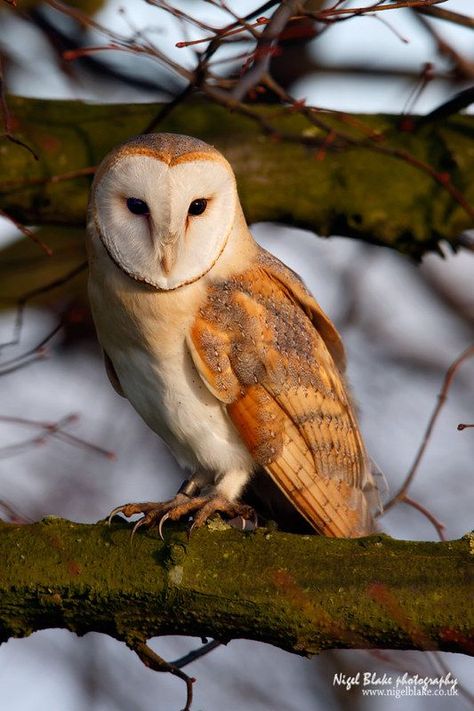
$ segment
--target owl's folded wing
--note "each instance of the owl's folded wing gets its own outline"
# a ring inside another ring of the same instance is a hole
[[[228,414],[256,462],[264,468],[299,513],[320,533],[334,537],[350,537],[364,535],[372,529],[372,521],[366,496],[373,487],[368,460],[341,372],[344,361],[343,349],[337,332],[297,276],[264,253],[253,269],[224,282],[214,282],[206,304],[201,310],[188,339],[188,345],[198,372],[209,389],[226,405]]]

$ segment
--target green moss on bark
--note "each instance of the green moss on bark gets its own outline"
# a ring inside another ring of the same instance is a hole
[[[242,637],[267,642],[299,654],[312,654],[327,648],[440,649],[473,653],[474,610],[471,601],[474,587],[474,561],[470,537],[444,543],[398,541],[382,535],[356,540],[337,540],[264,531],[246,535],[231,529],[197,531],[188,542],[183,531],[169,525],[165,543],[154,532],[139,533],[131,545],[128,525],[84,525],[50,517],[36,524],[22,526],[9,524],[0,525],[0,641],[23,636],[47,627],[61,627],[81,634],[96,630],[126,641],[135,638],[145,639],[162,634],[208,636],[223,640]]]
[[[322,235],[339,234],[389,246],[417,257],[445,240],[455,245],[460,232],[472,226],[472,219],[441,185],[420,169],[400,159],[357,145],[335,152],[328,151],[323,161],[317,159],[316,148],[280,141],[264,135],[253,121],[216,105],[195,101],[176,108],[158,129],[195,135],[219,147],[231,161],[237,175],[242,202],[249,221],[275,221],[306,227]],[[0,207],[26,223],[83,226],[90,178],[86,177],[13,188],[10,181],[47,178],[96,165],[113,146],[142,131],[159,109],[157,105],[98,106],[66,101],[50,101],[10,97],[9,102],[17,134],[41,156],[37,163],[23,147],[4,141],[0,148],[1,170]],[[474,117],[455,116],[440,124],[427,125],[413,134],[398,130],[399,116],[364,116],[359,118],[372,130],[385,135],[380,146],[406,151],[448,176],[470,204],[474,203],[474,185],[470,177],[474,169]],[[303,117],[296,114],[273,121],[283,131],[307,136],[308,126]],[[348,134],[362,135],[328,114],[323,120]],[[258,111],[276,113],[274,108],[262,107]],[[319,129],[313,127],[308,130],[317,137]]]

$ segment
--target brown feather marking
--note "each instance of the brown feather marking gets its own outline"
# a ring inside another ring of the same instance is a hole
[[[265,467],[277,484],[280,485],[276,472],[275,465],[280,466],[285,463],[286,477],[290,476],[293,487],[291,499],[298,510],[317,530],[324,529],[325,535],[351,536],[356,527],[351,516],[347,516],[343,513],[347,508],[348,495],[352,496],[353,486],[341,480],[334,480],[327,476],[316,476],[311,467],[312,462],[310,458],[310,466],[301,471],[293,469],[290,465],[291,460],[290,453],[294,453],[294,443],[298,438],[298,429],[286,418],[285,423],[286,438],[281,456],[273,463],[269,464]],[[357,517],[357,510],[353,512]]]
[[[283,444],[283,416],[275,402],[261,385],[251,385],[246,389],[245,394],[227,406],[227,410],[233,422],[257,463],[263,466],[274,459],[280,454]]]
[[[342,377],[343,350],[337,332],[295,275],[275,259],[263,254],[254,267],[246,272],[210,284],[208,297],[192,330],[190,348],[201,376],[212,391],[226,404],[229,415],[256,462],[263,466],[288,499],[316,530],[330,536],[358,536],[370,528],[371,522],[362,488],[370,478],[367,459],[355,416]]]
[[[228,355],[229,345],[229,337],[218,327],[201,319],[197,319],[194,323],[191,332],[191,338],[187,341],[194,361],[202,378],[217,397],[224,402],[232,402],[237,396],[240,391],[240,385],[231,367]]]
[[[267,273],[270,279],[277,281],[292,301],[301,307],[312,321],[316,329],[320,333],[340,372],[344,372],[346,367],[345,349],[338,332],[328,317],[323,311],[299,276],[270,253],[262,249],[259,255],[258,262]]]

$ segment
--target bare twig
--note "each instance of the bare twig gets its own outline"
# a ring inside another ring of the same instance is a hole
[[[3,190],[12,188],[30,186],[30,185],[53,184],[64,181],[75,179],[79,177],[93,175],[96,170],[96,166],[88,166],[76,170],[41,178],[22,179],[0,182],[0,190]]]
[[[460,320],[470,329],[474,328],[474,309],[473,304],[469,301],[469,296],[459,289],[459,285],[452,281],[444,279],[441,272],[436,269],[430,269],[429,265],[425,263],[424,267],[419,272],[419,278],[423,281],[430,293],[442,307],[449,309],[451,315]]]
[[[332,18],[339,17],[345,19],[349,17],[359,16],[376,13],[387,10],[394,10],[408,8],[413,8],[430,9],[432,5],[437,5],[447,1],[445,0],[401,0],[398,2],[390,2],[390,4],[383,4],[385,0],[381,0],[369,6],[342,8],[331,7],[326,9],[314,12],[308,12],[304,14],[313,18],[321,22],[333,21]]]
[[[297,109],[303,115],[313,124],[327,133],[333,133],[337,141],[332,141],[332,146],[340,149],[349,146],[355,146],[387,155],[405,162],[427,174],[445,190],[449,193],[454,199],[474,221],[474,208],[467,200],[463,194],[452,182],[449,173],[439,172],[432,166],[404,149],[381,144],[382,136],[372,131],[370,136],[360,139],[336,129],[321,118],[321,109],[314,107],[309,107],[289,96],[281,87],[280,99],[286,96],[289,106],[283,107],[283,112],[290,112]],[[265,133],[281,140],[299,144],[320,147],[326,139],[303,132],[295,133],[282,131],[275,127],[269,118],[252,109],[247,105],[230,98],[227,92],[223,91],[217,87],[203,86],[203,91],[214,101],[255,121]],[[334,111],[330,114],[344,122],[347,116],[344,112]],[[278,86],[272,79],[272,87]]]
[[[0,209],[0,216],[1,216],[13,223],[15,227],[33,242],[39,246],[47,256],[52,256],[53,253],[49,246],[47,245],[38,238],[34,231],[31,230],[7,213],[4,210]]]
[[[474,103],[474,87],[468,87],[468,88],[458,93],[426,115],[418,118],[416,123],[419,127],[432,122],[444,119],[464,109],[471,104]],[[474,249],[473,248],[474,243],[471,236],[470,240],[470,244],[465,244],[466,248]],[[462,238],[467,241],[467,235],[460,235],[460,242]]]
[[[160,111],[158,113],[147,125],[141,133],[149,133],[155,131],[159,124],[167,118],[177,106],[181,104],[195,91],[194,82],[189,82],[185,89],[176,96],[171,102],[164,104]]]
[[[270,21],[265,27],[261,34],[253,54],[254,58],[254,62],[251,69],[245,73],[235,88],[232,92],[232,99],[240,101],[247,95],[249,91],[259,83],[262,78],[268,71],[271,59],[280,34],[284,29],[292,15],[305,3],[294,0],[288,0],[281,3],[273,15]]]
[[[437,519],[428,509],[405,494],[403,497],[402,502],[414,508],[424,515],[430,522],[433,525],[437,532],[440,540],[446,540],[445,534],[446,526]]]
[[[176,660],[170,663],[174,666],[180,669],[189,664],[202,657],[206,655],[223,644],[217,640],[212,640],[204,644],[200,647],[190,652]]]
[[[418,81],[415,84],[406,101],[402,113],[405,115],[414,113],[414,108],[428,84],[428,83],[432,81],[434,77],[434,68],[433,63],[429,62],[424,65],[420,75],[417,77]]]
[[[10,521],[14,523],[25,523],[23,524],[33,523],[33,520],[22,513],[14,506],[7,501],[3,499],[0,502],[0,508],[3,509],[9,518]]]
[[[4,67],[4,62],[3,57],[0,53],[0,112],[2,115],[4,127],[4,133],[2,137],[24,148],[32,155],[35,160],[39,160],[38,156],[30,146],[15,136],[12,130],[12,125],[11,116],[8,107],[5,94]]]
[[[78,63],[81,70],[93,73],[94,77],[98,77],[131,86],[136,89],[155,93],[159,92],[170,99],[174,94],[176,86],[164,84],[142,76],[130,75],[109,63],[101,61],[97,56],[83,56]],[[70,70],[66,72],[66,65],[61,54],[67,50],[77,50],[82,46],[72,32],[70,34],[51,20],[51,13],[47,13],[41,6],[28,11],[28,16],[34,24],[46,37],[54,51],[61,67],[66,73],[69,78],[74,78]],[[77,28],[77,23],[74,23],[73,28]]]
[[[301,12],[302,4],[294,1],[281,3],[260,34],[253,23],[249,22],[255,16],[255,12],[218,30],[209,29],[214,33],[205,52],[199,56],[193,72],[173,61],[143,36],[127,37],[109,30],[79,11],[56,0],[48,0],[48,4],[73,18],[84,26],[100,32],[111,41],[103,46],[89,47],[64,54],[66,58],[73,59],[86,54],[112,50],[124,51],[134,54],[144,54],[156,60],[186,80],[188,85],[182,94],[171,105],[171,109],[198,89],[213,101],[254,120],[265,133],[279,140],[320,147],[322,143],[328,141],[327,137],[315,136],[303,131],[293,134],[279,130],[273,123],[271,117],[263,116],[247,105],[243,104],[240,99],[259,83],[268,79],[268,70],[271,53],[281,38],[290,19],[310,17],[321,20],[321,13],[340,13],[341,17],[384,9],[396,9],[439,4],[442,0],[406,0],[394,3],[375,3],[364,8],[351,8],[348,15],[345,8],[333,7],[315,13],[307,12],[297,15],[291,13]],[[454,184],[449,173],[438,170],[404,149],[381,144],[388,136],[360,138],[337,129],[323,120],[319,107],[305,107],[303,102],[296,102],[289,97],[287,107],[281,94],[282,114],[298,110],[310,122],[330,135],[331,150],[341,150],[351,145],[382,153],[403,161],[426,173],[442,187],[463,209],[474,221],[474,210],[463,194]],[[249,56],[254,59],[252,67],[237,83],[212,75],[209,60],[226,39],[225,34],[240,29],[246,29],[257,41],[257,48]],[[145,130],[149,131],[154,128],[168,110],[164,110]],[[196,23],[189,14],[179,13],[180,18]],[[161,8],[170,11],[169,3],[156,3]],[[345,114],[333,112],[343,123],[346,119]],[[258,11],[263,11],[276,3],[266,3]],[[224,9],[228,9],[225,4],[220,4]]]
[[[186,685],[187,693],[186,704],[182,711],[190,711],[193,697],[193,688],[194,678],[188,676],[177,667],[171,663],[167,662],[161,657],[144,642],[134,643],[136,642],[128,642],[128,646],[138,655],[140,659],[147,667],[156,671],[167,672],[183,680]]]
[[[418,469],[430,440],[434,427],[442,409],[447,399],[448,393],[457,372],[461,365],[468,359],[474,356],[474,345],[465,349],[455,360],[448,369],[445,376],[442,387],[438,395],[438,401],[433,411],[421,443],[412,465],[399,491],[384,505],[384,510],[387,511],[399,502],[405,499],[408,490]]]
[[[454,69],[455,76],[459,79],[466,79],[471,80],[474,76],[474,64],[466,58],[458,51],[438,32],[430,21],[426,19],[422,14],[413,12],[421,25],[431,36],[436,44],[438,53],[452,62]]]
[[[9,342],[0,343],[0,351],[6,347],[17,345],[19,343],[24,319],[24,314],[27,303],[36,297],[46,293],[66,284],[79,274],[83,272],[87,267],[87,262],[84,261],[62,276],[45,285],[41,286],[26,293],[16,301],[17,309],[13,331],[13,335]]]
[[[48,438],[55,437],[71,445],[91,450],[109,459],[115,459],[115,454],[112,452],[64,431],[64,427],[70,424],[77,422],[79,418],[78,414],[73,413],[56,422],[52,422],[33,420],[19,417],[0,415],[0,422],[21,425],[27,427],[32,427],[40,430],[40,435],[17,444],[6,447],[0,448],[0,457],[11,456],[31,447],[44,444]]]
[[[46,346],[63,327],[62,320],[36,345],[36,346],[24,353],[3,363],[0,367],[0,376],[3,376],[27,366],[28,365],[35,361],[43,358],[47,355]]]
[[[416,9],[417,13],[443,20],[462,26],[474,29],[474,17],[470,17],[453,11],[435,7],[418,7]]]

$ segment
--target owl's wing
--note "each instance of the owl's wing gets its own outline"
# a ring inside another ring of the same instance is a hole
[[[259,262],[269,279],[273,280],[281,289],[289,299],[302,309],[310,319],[322,338],[334,361],[342,374],[345,370],[346,366],[345,350],[339,334],[335,327],[316,301],[299,276],[270,253],[262,249],[259,258]]]
[[[232,278],[211,284],[206,304],[201,308],[188,339],[188,345],[199,374],[213,394],[226,405],[228,414],[256,462],[264,468],[299,513],[320,533],[337,538],[363,535],[372,529],[372,521],[366,495],[374,486],[367,457],[343,378],[344,351],[336,330],[295,274],[270,255],[262,250],[253,268]]]

